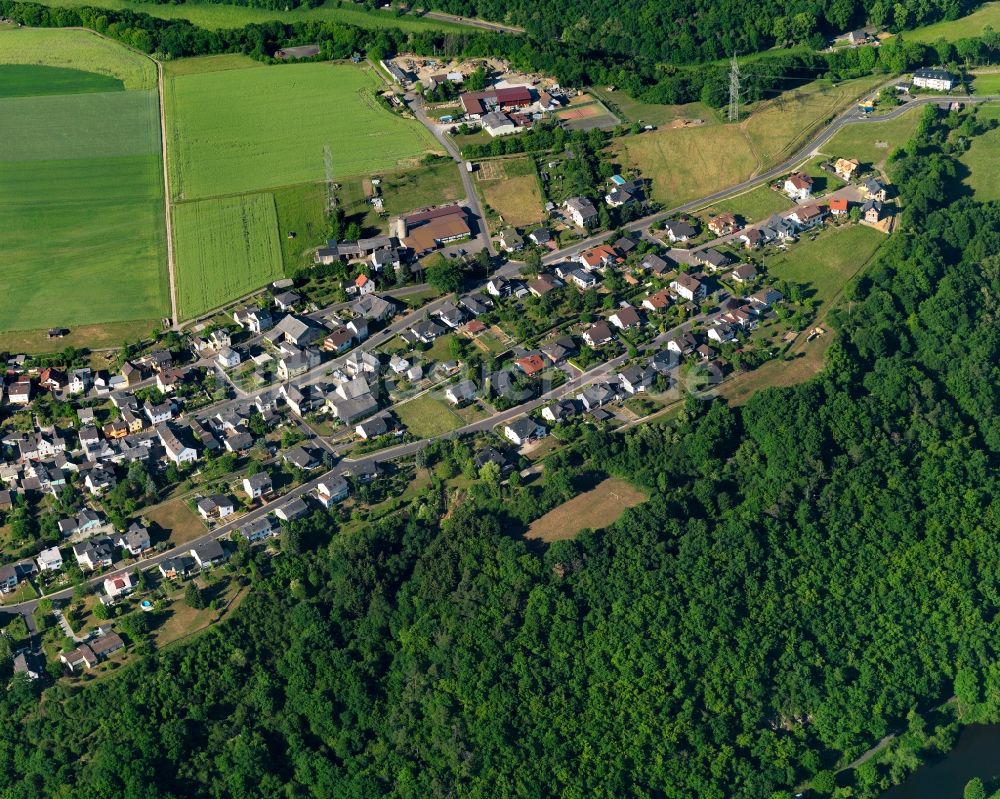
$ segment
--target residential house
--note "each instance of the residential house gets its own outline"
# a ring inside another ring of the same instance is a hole
[[[481,127],[492,137],[504,136],[512,134],[517,131],[517,126],[509,115],[501,111],[494,111],[483,115],[480,119]]]
[[[345,325],[334,329],[329,335],[324,338],[321,346],[323,350],[339,354],[344,352],[352,346],[354,339],[353,333]]]
[[[445,398],[452,404],[456,406],[460,406],[473,401],[476,397],[478,390],[475,383],[471,380],[466,379],[450,386],[445,391]]]
[[[193,558],[188,555],[183,554],[164,559],[159,566],[159,570],[162,576],[167,579],[175,579],[179,577],[185,577],[195,570],[197,564]]]
[[[351,306],[350,310],[354,315],[370,321],[383,321],[387,320],[393,316],[395,312],[395,307],[393,303],[378,296],[373,294],[369,294],[362,297]]]
[[[703,282],[689,274],[685,273],[679,273],[675,280],[670,283],[670,289],[679,296],[690,302],[699,302],[705,299],[707,295],[707,289]]]
[[[334,475],[318,483],[316,490],[316,495],[318,500],[323,507],[327,509],[347,498],[349,494],[349,485],[342,475]]]
[[[954,86],[956,82],[955,76],[943,69],[929,68],[922,68],[914,71],[912,84],[917,87],[929,89],[937,91],[950,91]]]
[[[355,338],[359,343],[365,341],[369,336],[369,328],[368,321],[361,317],[357,317],[347,322],[346,328],[352,332]]]
[[[284,452],[282,457],[285,462],[296,468],[304,471],[308,471],[315,468],[319,465],[311,451],[301,446],[297,446]]]
[[[735,336],[735,331],[731,325],[722,321],[718,321],[709,328],[707,334],[709,339],[720,343],[724,343],[732,340]]]
[[[18,562],[0,567],[0,592],[5,593],[10,593],[16,590],[20,582],[37,571],[34,561],[30,559],[25,559]]]
[[[783,299],[783,295],[775,289],[768,287],[761,290],[751,295],[748,299],[751,305],[764,310],[769,308]]]
[[[851,32],[846,37],[847,41],[850,45],[857,46],[866,43],[869,37],[866,31],[858,29]]]
[[[124,533],[117,534],[113,539],[115,544],[127,551],[132,557],[139,557],[142,553],[151,548],[151,540],[148,529],[143,525],[138,522],[133,521]]]
[[[272,316],[268,309],[256,308],[243,308],[234,312],[234,320],[240,327],[258,335],[271,328],[274,324]]]
[[[515,365],[527,376],[531,377],[543,371],[546,365],[543,358],[540,354],[534,353],[522,357],[515,360]]]
[[[226,558],[225,552],[218,540],[210,539],[195,545],[189,551],[191,556],[200,569],[207,569],[223,562]]]
[[[588,199],[583,197],[571,197],[564,202],[563,206],[567,214],[574,224],[581,228],[586,228],[590,227],[596,223],[599,215],[597,210],[593,203]]]
[[[151,423],[154,425],[162,424],[171,420],[173,416],[173,407],[170,401],[165,401],[158,404],[146,404],[144,408],[146,414]]]
[[[368,351],[358,349],[351,353],[345,361],[344,367],[348,375],[352,377],[367,374],[378,374],[380,363],[377,356]]]
[[[200,499],[197,503],[197,509],[202,518],[206,520],[219,520],[227,517],[233,514],[235,510],[235,503],[225,495],[215,494]]]
[[[536,279],[529,281],[528,288],[532,295],[536,297],[541,297],[558,288],[564,285],[561,281],[551,274],[544,273],[539,275]]]
[[[615,263],[618,256],[614,248],[609,245],[603,244],[582,252],[577,256],[576,260],[583,265],[587,271],[591,271],[605,268]]]
[[[752,228],[743,231],[737,238],[737,241],[741,242],[746,249],[755,249],[759,246],[764,243],[764,235],[760,229]]]
[[[286,312],[291,311],[294,307],[303,301],[300,295],[291,291],[284,291],[275,294],[273,298],[275,303],[280,310]]]
[[[692,225],[685,221],[681,220],[669,220],[664,223],[664,228],[666,235],[672,243],[683,243],[688,241],[697,234],[697,230]]]
[[[367,274],[362,273],[355,278],[354,283],[354,288],[361,297],[369,294],[374,293],[376,287],[375,282],[366,275]]]
[[[755,267],[751,264],[746,263],[738,266],[730,273],[731,278],[738,283],[743,283],[751,281],[755,279],[757,274]]]
[[[461,325],[465,318],[464,312],[449,300],[446,300],[433,314],[451,329],[456,329]]]
[[[520,234],[513,228],[506,228],[499,233],[498,242],[501,248],[508,253],[512,253],[523,249],[524,245],[524,241]]]
[[[506,475],[514,470],[515,465],[507,455],[502,451],[492,446],[486,446],[477,454],[474,460],[474,464],[477,472],[479,472],[489,463],[494,463],[499,467],[501,475]]]
[[[641,317],[634,307],[627,305],[618,310],[609,317],[609,321],[621,330],[627,330],[639,327],[642,323]]]
[[[628,236],[622,236],[614,242],[613,247],[618,254],[623,257],[627,257],[637,246],[637,242],[632,238]]]
[[[12,665],[13,675],[24,674],[29,680],[40,680],[44,672],[43,664],[38,654],[28,651],[22,651],[13,658]]]
[[[91,469],[87,473],[84,479],[85,486],[93,496],[102,496],[117,485],[116,475],[112,467],[104,463],[98,463]]]
[[[881,201],[870,199],[864,203],[861,209],[862,216],[866,223],[875,225],[883,218],[883,205]]]
[[[301,347],[305,346],[322,337],[325,331],[306,317],[299,317],[291,314],[282,318],[265,336],[273,345],[283,341]]]
[[[834,165],[834,170],[837,176],[846,181],[851,181],[860,167],[859,161],[855,159],[838,158]]]
[[[609,383],[595,383],[585,388],[581,394],[577,395],[576,399],[580,402],[585,410],[590,411],[599,408],[608,403],[615,401],[618,397],[618,393],[615,387]]]
[[[670,304],[670,292],[666,289],[662,289],[647,296],[642,302],[642,307],[648,311],[653,312],[661,312],[667,310]]]
[[[529,233],[528,239],[536,246],[548,246],[553,241],[552,236],[549,230],[545,228],[539,228]]]
[[[16,405],[26,405],[30,403],[32,398],[32,383],[30,377],[22,375],[8,388],[8,399],[11,404]]]
[[[372,252],[370,258],[372,265],[376,272],[382,272],[390,269],[397,271],[402,270],[402,258],[399,248],[390,246]]]
[[[576,415],[579,409],[577,401],[571,400],[561,400],[552,403],[544,408],[541,413],[543,418],[553,423],[560,423],[566,421]]]
[[[263,516],[247,522],[239,527],[239,533],[247,542],[252,544],[273,536],[275,534],[269,517]],[[303,507],[307,513],[308,509],[303,504]]]
[[[662,275],[671,269],[671,265],[667,260],[656,254],[651,253],[646,255],[641,263],[642,268],[655,275]]]
[[[846,215],[849,210],[849,200],[845,197],[834,197],[829,200],[829,208],[831,215],[838,216]]]
[[[588,345],[593,348],[602,346],[613,340],[614,334],[607,322],[599,321],[590,326],[582,335],[583,338]]]
[[[656,376],[654,369],[650,366],[631,365],[622,370],[617,374],[621,385],[629,394],[633,394],[644,392],[654,383]]]
[[[357,436],[363,440],[371,440],[387,434],[389,432],[390,426],[385,415],[380,415],[359,424],[355,427],[355,432]]]
[[[693,256],[696,261],[704,265],[714,272],[724,268],[729,265],[730,261],[729,257],[713,248],[710,248],[693,253]]]
[[[269,474],[265,472],[260,472],[242,479],[242,485],[245,492],[250,500],[255,500],[271,493],[273,489],[272,482]]]
[[[593,274],[582,269],[572,269],[564,273],[564,277],[574,284],[577,288],[583,291],[590,289],[595,288],[600,280]]]
[[[708,223],[709,230],[717,236],[723,236],[734,232],[739,229],[739,225],[736,216],[729,212],[722,212],[713,217]]]
[[[541,349],[542,354],[554,365],[561,363],[567,358],[575,354],[577,350],[576,344],[570,336],[562,336],[542,346]]]
[[[447,331],[432,320],[423,320],[416,323],[409,328],[409,332],[414,340],[426,344],[430,344],[438,337]]]
[[[241,361],[241,355],[235,350],[230,348],[226,348],[219,352],[216,359],[219,366],[224,369],[228,369],[237,366]]]
[[[45,389],[52,391],[59,391],[67,385],[67,379],[65,373],[60,369],[53,367],[48,367],[41,370],[39,377],[39,387]]]
[[[63,565],[62,555],[57,545],[40,551],[36,561],[40,572],[59,571]]]
[[[813,182],[813,178],[802,172],[795,172],[786,179],[783,187],[786,194],[792,199],[800,202],[809,200],[811,197]]]
[[[121,376],[126,387],[132,387],[140,383],[143,378],[143,373],[141,369],[129,362],[125,362],[121,370]]]
[[[111,566],[114,561],[115,550],[112,538],[104,536],[79,543],[73,545],[73,552],[76,560],[82,569],[91,570]]]
[[[158,390],[164,394],[169,394],[174,392],[178,385],[182,383],[186,375],[185,371],[177,369],[168,369],[156,374],[156,385]]]
[[[156,433],[170,460],[177,465],[196,461],[198,457],[197,450],[181,440],[179,433],[166,424],[156,426]]]
[[[132,573],[127,571],[118,574],[110,575],[104,579],[103,585],[105,593],[109,599],[116,599],[127,594],[132,592],[135,588],[135,584]]]
[[[66,387],[66,393],[72,395],[85,393],[92,384],[92,370],[89,368],[80,368],[74,370],[70,375]]]
[[[506,438],[519,447],[532,442],[548,434],[544,426],[529,417],[521,417],[521,418],[504,426],[503,433]]]
[[[493,306],[492,300],[480,294],[469,294],[460,298],[459,305],[475,318],[489,312]]]
[[[694,352],[697,342],[693,335],[689,332],[683,332],[668,341],[667,345],[667,349],[672,352],[682,355],[688,355]]]
[[[805,205],[796,208],[789,214],[789,218],[797,224],[801,229],[810,229],[822,224],[825,215],[825,211],[821,206],[815,205]]]
[[[876,179],[872,178],[865,181],[861,187],[861,191],[864,197],[869,200],[877,200],[883,203],[887,198],[887,194],[886,187]]]
[[[493,277],[487,283],[486,288],[488,293],[492,296],[499,298],[504,298],[510,296],[512,289],[509,281],[502,277]]]

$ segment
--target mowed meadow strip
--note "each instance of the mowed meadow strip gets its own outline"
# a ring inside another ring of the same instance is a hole
[[[411,163],[427,152],[440,150],[428,132],[418,122],[395,115],[378,104],[374,93],[382,86],[367,67],[345,64],[311,63],[180,75],[167,80],[168,153],[173,197],[178,201],[247,192],[321,180],[325,177],[324,148],[330,147],[335,177],[373,173]]]
[[[244,295],[282,276],[282,261],[274,199],[269,192],[178,204],[173,208],[179,313],[183,319],[195,317],[228,301]]]
[[[0,98],[72,94],[76,93],[124,91],[124,84],[120,79],[77,69],[36,65],[0,64]]]
[[[557,507],[537,519],[530,526],[524,537],[549,542],[573,538],[585,528],[597,530],[607,527],[619,518],[627,509],[637,506],[646,500],[646,493],[620,478],[607,478],[592,489],[579,495]]]
[[[155,89],[157,82],[156,65],[151,59],[90,31],[71,29],[13,28],[0,31],[0,64],[43,65],[78,69],[121,80],[125,89]]]

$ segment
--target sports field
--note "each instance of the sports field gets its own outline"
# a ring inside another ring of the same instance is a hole
[[[172,194],[179,200],[237,193],[319,180],[324,178],[324,146],[330,146],[334,177],[388,170],[438,149],[430,135],[419,123],[396,116],[377,104],[372,93],[381,86],[367,68],[341,64],[311,63],[291,66],[238,69],[172,77],[167,84],[168,145]]]
[[[834,87],[827,81],[817,81],[758,105],[746,120],[738,124],[711,124],[673,129],[663,128],[615,140],[611,148],[625,168],[634,167],[653,180],[652,197],[668,206],[674,206],[737,183],[789,156],[832,116],[877,83],[879,78],[870,77],[842,83]]]
[[[74,29],[17,28],[0,30],[0,64],[42,65],[82,70],[121,80],[125,89],[151,89],[156,87],[156,67],[151,60],[95,33]]]
[[[174,206],[176,259],[179,266],[177,280],[179,315],[184,319],[194,317],[219,305],[222,301],[242,296],[283,275],[274,199],[270,192],[184,203]]]
[[[153,63],[92,34],[80,31],[15,29],[0,32],[0,60],[12,59],[21,62],[14,72],[17,96],[0,97],[0,262],[4,265],[4,291],[0,296],[0,331],[29,331],[52,326],[78,327],[143,320],[145,330],[168,312],[162,178],[155,92],[145,89],[122,92],[122,86],[144,86]],[[64,94],[25,96],[34,88],[44,92],[53,76]],[[51,55],[59,67],[54,74],[49,66],[30,65]],[[75,72],[84,66],[100,70],[95,73]]]
[[[892,120],[851,124],[845,126],[821,147],[822,151],[831,157],[855,158],[863,164],[879,165],[883,163],[894,149],[903,145],[909,140],[917,126],[921,113],[921,109],[915,108]]]

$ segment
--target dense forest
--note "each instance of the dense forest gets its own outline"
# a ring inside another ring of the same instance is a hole
[[[961,195],[957,154],[982,128],[971,117],[941,117],[929,106],[914,140],[891,158],[889,170],[907,204],[902,227],[844,299],[824,372],[803,386],[761,392],[740,408],[691,398],[678,418],[616,434],[591,430],[551,460],[539,482],[502,484],[488,472],[460,498],[431,485],[408,510],[346,536],[320,513],[286,534],[277,560],[242,551],[231,566],[255,587],[233,620],[165,653],[139,642],[140,661],[85,688],[51,687],[40,706],[33,685],[17,680],[0,697],[0,794],[11,799],[46,797],[441,797],[550,796],[780,799],[808,780],[826,793],[833,789],[832,769],[899,727],[947,746],[947,730],[923,730],[928,707],[956,694],[964,720],[1000,718],[1000,539],[1000,325],[1000,208]],[[650,498],[607,529],[539,548],[520,537],[526,523],[568,496],[598,468],[644,485]],[[439,480],[469,467],[470,448],[461,441],[436,444],[420,455]],[[888,772],[871,761],[838,796],[867,797],[913,764]]]

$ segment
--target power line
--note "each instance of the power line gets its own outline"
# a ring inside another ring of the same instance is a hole
[[[728,118],[730,122],[739,121],[740,85],[740,68],[734,51],[731,61],[731,65],[729,75],[729,103]]]

